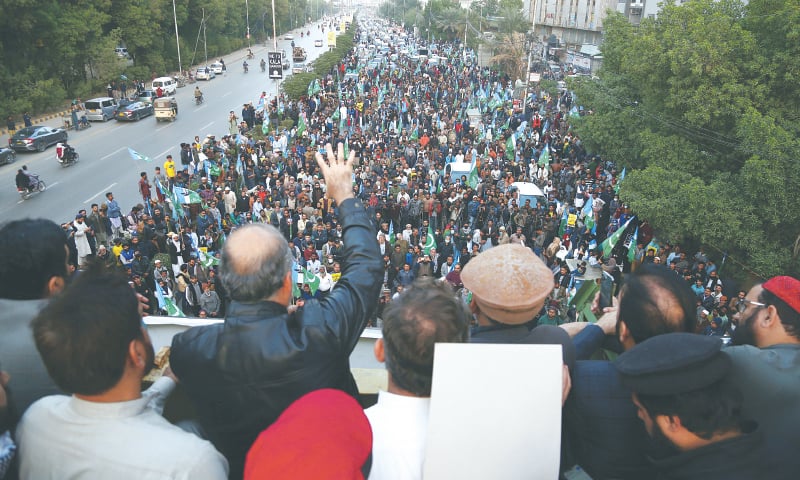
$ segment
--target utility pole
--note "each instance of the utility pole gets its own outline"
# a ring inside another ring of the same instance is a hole
[[[246,6],[246,37],[248,41],[248,48],[252,47],[251,46],[250,36],[249,15],[249,4],[248,0],[245,0]]]
[[[201,23],[203,31],[204,43],[204,48],[205,64],[208,65],[207,47],[206,36],[206,26],[205,21],[204,8],[202,8],[202,18]]]
[[[177,20],[176,11],[175,0],[172,1],[173,6],[174,26],[175,26],[176,40],[177,53],[179,65],[179,72],[182,76],[183,73],[181,60],[180,51],[179,37]]]
[[[273,0],[271,2],[272,15],[273,37],[273,45],[274,51],[278,51],[277,41],[276,30],[275,6],[275,1]]]

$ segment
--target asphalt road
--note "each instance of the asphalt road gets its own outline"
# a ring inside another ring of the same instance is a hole
[[[192,141],[195,135],[203,137],[210,134],[220,137],[228,133],[228,114],[233,109],[240,118],[243,104],[249,102],[256,104],[262,91],[266,91],[270,99],[275,96],[279,84],[260,71],[259,62],[272,48],[272,40],[268,41],[269,48],[263,44],[251,46],[256,58],[249,61],[249,73],[244,75],[242,66],[246,49],[223,57],[227,67],[227,74],[178,89],[175,95],[179,105],[178,117],[175,122],[157,122],[153,116],[134,122],[92,122],[92,129],[69,133],[69,142],[80,154],[80,162],[64,169],[56,160],[54,146],[41,153],[18,152],[16,163],[0,167],[0,223],[19,218],[47,218],[59,223],[71,221],[80,209],[89,209],[92,203],[103,203],[106,192],[113,191],[125,214],[141,199],[138,190],[139,172],[146,171],[151,180],[155,166],[163,164],[167,154],[171,154],[180,167],[179,143]],[[40,175],[49,188],[23,202],[15,188],[15,174],[22,165],[27,165],[29,170]],[[309,63],[326,51],[328,47],[313,47],[314,39],[325,39],[318,22],[302,28],[311,31],[311,36],[300,38],[300,29],[292,31],[295,44],[306,49]],[[128,152],[128,147],[151,158],[152,162],[134,161]],[[193,95],[195,84],[203,91],[205,102],[199,106],[195,105]],[[284,49],[291,57],[291,42],[282,38],[278,39],[278,49]],[[44,123],[50,126],[61,126],[61,118]],[[284,70],[284,78],[292,72]]]

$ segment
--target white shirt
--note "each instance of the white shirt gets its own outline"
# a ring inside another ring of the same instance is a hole
[[[171,379],[162,377],[138,399],[124,402],[106,403],[90,402],[69,396],[57,395],[45,397],[31,405],[20,422],[16,436],[19,444],[20,478],[38,480],[112,478],[116,480],[209,479],[227,480],[228,464],[224,457],[208,442],[171,424],[161,416],[164,401],[175,385]]]
[[[380,391],[377,404],[365,410],[373,431],[373,460],[369,480],[384,480],[388,479],[405,480],[422,479],[430,401],[430,398],[408,397]]]

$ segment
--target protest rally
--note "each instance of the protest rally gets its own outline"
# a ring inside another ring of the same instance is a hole
[[[336,64],[304,85],[301,95],[269,91],[253,81],[252,99],[214,120],[216,131],[177,139],[165,156],[125,146],[123,153],[136,167],[137,202],[121,206],[113,187],[65,220],[15,219],[0,225],[0,249],[6,256],[0,282],[0,367],[5,394],[0,441],[0,478],[315,478],[390,479],[457,478],[616,479],[793,479],[799,463],[791,448],[800,441],[800,281],[787,272],[746,282],[728,272],[737,259],[700,242],[661,241],[662,232],[625,201],[626,178],[635,167],[587,147],[600,140],[582,138],[574,124],[593,115],[571,85],[592,79],[572,63],[539,72],[543,81],[533,83],[478,61],[478,52],[459,40],[422,38],[413,28],[361,13],[331,20],[327,28],[351,39],[353,46]],[[386,380],[374,395],[366,395],[350,357],[367,331]],[[155,324],[181,325],[161,350],[154,348]]]

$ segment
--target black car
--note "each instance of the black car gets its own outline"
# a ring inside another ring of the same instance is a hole
[[[134,121],[150,115],[154,115],[154,107],[151,103],[137,102],[133,102],[128,105],[120,106],[115,113],[115,119],[117,120]]]
[[[0,165],[10,164],[14,162],[16,158],[16,154],[13,149],[8,148],[4,148],[0,147]]]
[[[37,151],[42,152],[50,146],[60,142],[66,142],[68,136],[66,131],[62,128],[52,128],[47,126],[37,125],[36,126],[26,127],[19,130],[9,139],[9,147],[16,151]]]

